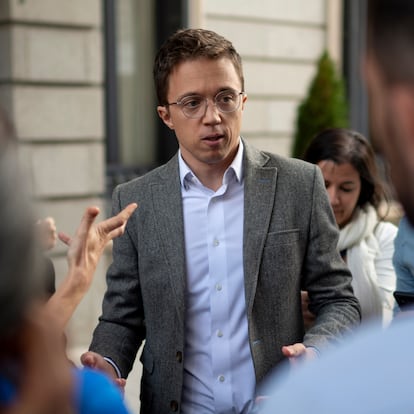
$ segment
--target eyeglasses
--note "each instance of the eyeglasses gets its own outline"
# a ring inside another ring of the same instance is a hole
[[[188,118],[196,119],[197,118],[201,118],[205,116],[207,110],[208,98],[198,95],[189,95],[176,102],[168,103],[165,105],[176,105],[180,107],[184,115]],[[213,103],[220,112],[225,113],[230,113],[236,111],[240,106],[241,101],[240,97],[244,95],[244,91],[239,92],[231,89],[219,92],[213,99]]]

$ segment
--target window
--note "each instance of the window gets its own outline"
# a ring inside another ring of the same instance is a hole
[[[163,125],[156,112],[156,100],[152,76],[152,66],[156,51],[168,35],[179,28],[187,26],[187,0],[104,0],[105,32],[106,133],[107,141],[107,193],[111,194],[114,186],[144,173],[169,159],[177,151],[177,144],[172,131]]]

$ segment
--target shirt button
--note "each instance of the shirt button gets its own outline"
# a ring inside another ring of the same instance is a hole
[[[182,361],[182,353],[181,351],[177,351],[176,356],[176,358],[177,362],[181,363]]]
[[[222,331],[220,330],[218,330],[217,333],[217,337],[222,337],[223,335]]]
[[[222,289],[222,285],[218,283],[217,285],[216,283],[216,289],[217,291],[221,291]]]
[[[219,246],[220,243],[219,240],[215,239],[214,238],[213,245],[215,247]]]
[[[224,382],[225,381],[225,377],[222,375],[221,374],[218,378],[218,379],[220,382]]]

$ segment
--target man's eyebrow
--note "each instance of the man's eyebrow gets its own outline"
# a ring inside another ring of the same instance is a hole
[[[205,98],[205,97],[206,96],[196,92],[187,92],[184,94],[179,96],[177,100],[175,101],[179,101],[187,97],[190,97],[195,96]],[[214,97],[218,94],[225,91],[238,91],[238,90],[234,88],[229,86],[219,88],[214,94],[213,97]]]
[[[176,100],[176,101],[180,101],[185,98],[190,97],[196,96],[197,97],[202,97],[204,96],[200,94],[195,92],[189,92],[179,96]]]

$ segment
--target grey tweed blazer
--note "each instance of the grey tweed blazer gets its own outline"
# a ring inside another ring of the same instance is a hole
[[[245,182],[243,254],[245,291],[250,345],[258,384],[282,359],[281,346],[303,341],[305,345],[320,348],[337,340],[344,331],[350,330],[360,319],[359,303],[352,293],[350,273],[336,251],[338,233],[319,168],[311,164],[259,151],[244,142],[244,178]],[[141,389],[141,412],[147,414],[160,414],[180,411],[183,374],[185,323],[184,318],[186,275],[182,205],[177,154],[166,164],[141,177],[116,187],[113,196],[113,213],[117,213],[129,203],[137,202],[139,207],[128,222],[125,234],[114,241],[113,262],[107,273],[107,290],[103,302],[103,312],[94,333],[90,349],[112,359],[126,378],[131,369],[138,349],[144,339],[145,343],[141,359],[143,370]],[[312,311],[318,316],[314,327],[304,334],[300,294],[301,288],[309,291]]]

